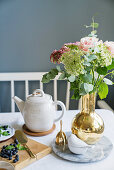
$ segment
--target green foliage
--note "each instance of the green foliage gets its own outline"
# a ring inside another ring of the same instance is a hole
[[[26,147],[25,147],[19,143],[20,144],[18,144],[15,146],[19,149],[17,150],[26,150]],[[9,145],[4,149],[8,150],[12,150],[10,149],[16,148],[12,145]]]
[[[63,71],[61,75],[60,75],[58,79],[61,80],[65,79],[66,77],[66,73],[64,72]]]
[[[107,97],[108,91],[108,87],[106,83],[105,82],[101,82],[99,85],[98,92],[98,96],[99,94],[100,99],[103,99]]]
[[[108,71],[107,68],[108,67],[103,67],[99,66],[99,68],[98,66],[96,70],[98,74],[102,75],[106,75],[107,71]]]
[[[19,143],[19,145],[18,143],[16,147],[19,149],[17,150],[26,150],[27,148],[22,145]]]
[[[82,82],[87,83],[92,83],[92,75],[89,73],[81,75],[80,76],[80,80],[81,78]]]
[[[93,89],[93,85],[88,83],[82,83],[80,86],[80,90],[79,94],[82,95],[84,95],[92,91]]]
[[[58,76],[58,69],[51,69],[50,72],[47,73],[43,75],[42,82],[43,83],[49,83],[50,81],[51,80],[55,78],[56,76],[57,74]]]
[[[114,69],[114,58],[112,58],[112,64],[108,66],[107,67],[108,70],[110,70]]]
[[[70,75],[72,76],[68,77],[68,79],[70,82],[74,82],[76,78],[75,75]]]
[[[72,99],[74,99],[79,100],[81,96],[80,97],[79,90],[79,80],[77,78],[75,81],[70,83],[71,87],[70,86],[70,90],[73,90],[74,94],[71,98]]]
[[[94,28],[98,28],[99,26],[99,24],[94,22],[92,24],[91,22],[91,27]]]
[[[62,71],[59,65],[57,65],[56,68],[58,71],[59,72],[61,72]]]
[[[95,31],[91,31],[91,35],[93,35],[97,33],[97,30],[93,30]]]
[[[10,149],[16,148],[12,145],[9,145],[4,149],[8,150],[12,150]]]
[[[4,136],[6,136],[11,135],[6,131],[2,132],[3,137]]]
[[[3,133],[1,129],[0,132],[0,134],[4,136],[7,136],[11,134],[6,131],[3,131]]]
[[[107,78],[104,78],[103,81],[108,85],[113,85],[113,82]]]
[[[90,62],[98,58],[97,57],[97,56],[93,54],[91,55],[89,55],[87,59],[87,62]]]

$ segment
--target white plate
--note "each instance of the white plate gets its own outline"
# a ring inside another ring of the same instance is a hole
[[[3,168],[9,170],[14,170],[14,166],[9,163],[5,161],[0,161],[0,168],[2,169]]]
[[[13,128],[9,125],[8,124],[8,129],[6,131],[9,131],[10,135],[6,136],[2,136],[4,135],[0,136],[0,142],[2,142],[12,137],[13,135],[14,137],[15,132],[14,128]],[[0,126],[5,126],[5,124],[0,124]],[[2,130],[4,131],[6,130]]]

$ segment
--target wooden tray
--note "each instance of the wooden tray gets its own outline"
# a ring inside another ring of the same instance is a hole
[[[5,158],[0,157],[0,161],[6,161],[11,163],[15,168],[15,170],[20,170],[26,166],[37,160],[42,158],[51,152],[51,147],[49,147],[43,144],[37,142],[29,138],[28,137],[28,141],[27,144],[30,148],[32,152],[36,155],[36,158],[30,158],[30,157],[26,150],[24,150],[18,151],[19,157],[19,161],[17,163],[13,163],[13,161],[14,157],[12,160],[9,160]],[[12,138],[2,143],[0,143],[0,151],[3,145],[8,145],[14,142],[14,139]]]
[[[42,132],[33,132],[28,129],[25,124],[24,124],[22,128],[23,128],[24,133],[25,133],[31,136],[44,136],[49,134],[53,132],[54,131],[56,126],[55,125],[54,123],[53,126],[50,130]]]

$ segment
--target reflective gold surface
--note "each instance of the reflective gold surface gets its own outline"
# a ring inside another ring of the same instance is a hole
[[[74,134],[82,140],[86,142],[88,144],[93,144],[97,142],[102,136],[104,129],[104,123],[102,119],[95,111],[95,95],[93,92],[92,94],[88,94],[84,96],[82,96],[82,107],[81,112],[77,114],[74,118],[72,122],[72,133]]]
[[[60,132],[57,134],[56,139],[56,144],[60,146],[66,145],[67,143],[66,135],[65,134],[62,130],[62,119],[60,122]]]

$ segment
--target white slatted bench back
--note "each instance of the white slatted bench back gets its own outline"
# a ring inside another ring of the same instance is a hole
[[[11,83],[11,112],[15,112],[15,104],[13,99],[12,101],[12,97],[15,95],[14,88],[14,82],[17,81],[25,81],[25,98],[26,96],[26,99],[29,94],[29,81],[33,81],[37,80],[40,81],[40,89],[44,90],[43,89],[43,83],[41,82],[42,78],[42,76],[47,72],[21,72],[23,73],[19,72],[21,73],[0,73],[0,81],[10,81]],[[70,83],[67,82],[66,97],[66,108],[68,111],[69,107],[70,91]],[[57,99],[57,84],[58,76],[56,76],[56,78],[54,80],[54,101],[58,100]]]

